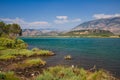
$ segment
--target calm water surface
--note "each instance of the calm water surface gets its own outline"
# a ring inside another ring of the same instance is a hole
[[[105,69],[109,71],[114,75],[118,77],[120,76],[120,39],[114,38],[115,39],[109,38],[23,38],[23,40],[29,44],[29,48],[38,47],[38,48],[51,50],[58,55],[54,56],[45,58],[42,58],[47,61],[47,65],[50,66],[54,66],[59,64],[62,65],[75,65],[79,67],[84,67],[85,69],[89,69],[96,65],[97,69],[101,69],[99,68]],[[64,56],[70,54],[73,58],[73,59],[68,61],[64,60]]]

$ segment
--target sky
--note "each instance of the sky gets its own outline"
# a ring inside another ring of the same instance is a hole
[[[15,23],[20,24],[20,26],[24,29],[28,29],[26,28],[33,29],[45,29],[47,28],[59,30],[69,30],[86,21],[88,21],[96,19],[107,18],[120,16],[120,0],[0,0],[0,21],[3,21],[7,23]]]

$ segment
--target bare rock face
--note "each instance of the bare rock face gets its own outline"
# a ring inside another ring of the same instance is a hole
[[[75,31],[78,30],[76,31],[81,30],[89,30],[96,29],[103,30],[107,30],[115,34],[120,34],[120,17],[116,17],[112,18],[100,19],[99,19],[86,22],[83,23],[79,25],[72,29],[72,31]]]

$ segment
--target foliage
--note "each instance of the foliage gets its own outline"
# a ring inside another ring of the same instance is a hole
[[[15,76],[14,72],[0,72],[0,80],[21,80],[16,76]]]
[[[18,36],[16,35],[21,35],[22,30],[20,26],[17,24],[5,24],[4,22],[0,22],[0,36],[5,35],[3,34],[8,35],[10,35],[8,36],[12,38]]]
[[[78,69],[80,68],[76,68],[66,67],[68,68],[61,66],[57,66],[55,67],[51,67],[47,70],[44,70],[43,74],[38,76],[36,79],[37,80],[116,80],[112,77],[111,76],[111,75],[106,72],[102,70],[97,71],[93,72],[92,72],[85,70],[82,68]]]
[[[8,38],[2,38],[4,37],[0,38],[0,46],[3,48],[15,48],[26,49],[27,47],[27,45],[23,40],[19,39],[14,39],[16,40]]]
[[[15,41],[11,39],[7,38],[0,38],[0,46],[8,48],[14,48],[15,46]]]

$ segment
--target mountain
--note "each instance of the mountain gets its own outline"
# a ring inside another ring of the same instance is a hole
[[[107,30],[103,30],[95,29],[89,29],[85,30],[80,30],[70,31],[64,34],[61,35],[68,36],[82,36],[80,37],[88,36],[88,37],[92,36],[96,36],[107,37],[115,35],[111,32]]]
[[[59,32],[58,30],[47,28],[49,29],[23,29],[22,33],[24,37],[25,36],[113,36],[114,34],[118,34],[116,35],[120,34],[120,17],[115,17],[113,18],[99,19],[86,22],[83,23],[77,26],[70,31],[66,32]]]
[[[55,36],[59,34],[59,32],[55,30],[51,29],[23,29],[22,32],[22,36]]]
[[[100,19],[99,19],[86,22],[83,23],[79,25],[72,29],[72,31],[85,30],[96,30],[94,29],[99,30],[104,30],[109,31],[115,34],[120,34],[120,17],[116,17],[112,18]]]

